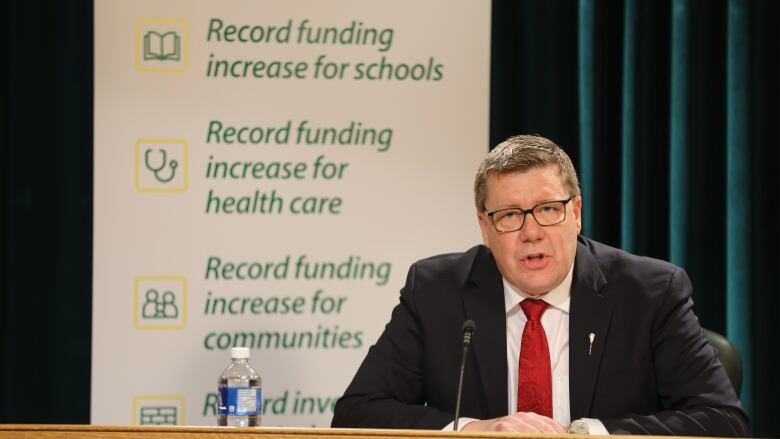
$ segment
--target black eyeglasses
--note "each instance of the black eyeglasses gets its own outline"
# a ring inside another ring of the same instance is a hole
[[[566,219],[566,204],[574,198],[574,196],[567,199],[551,201],[538,204],[529,209],[515,208],[502,209],[484,213],[490,217],[495,228],[500,233],[513,232],[521,229],[525,223],[526,215],[530,213],[540,226],[549,226],[561,223]]]

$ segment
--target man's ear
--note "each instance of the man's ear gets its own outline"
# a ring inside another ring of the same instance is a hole
[[[486,216],[482,211],[477,213],[478,220],[480,227],[484,245],[489,248],[490,248],[488,237],[489,230],[493,227],[492,220]]]

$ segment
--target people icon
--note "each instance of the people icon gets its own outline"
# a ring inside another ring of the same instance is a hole
[[[146,291],[142,314],[143,318],[148,319],[155,318],[174,319],[178,317],[178,308],[175,303],[175,294],[171,291],[166,291],[161,295],[156,289],[152,288]]]

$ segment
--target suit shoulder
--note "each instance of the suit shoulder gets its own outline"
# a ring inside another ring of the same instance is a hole
[[[614,300],[616,304],[629,310],[642,309],[649,315],[669,303],[680,303],[688,301],[692,292],[690,280],[684,270],[671,263],[658,259],[637,255],[594,241],[584,238],[579,241],[586,248],[583,255],[594,260],[604,280],[603,287],[599,288],[600,293]]]
[[[636,255],[621,249],[617,248],[595,241],[583,237],[579,239],[580,244],[585,246],[595,259],[607,278],[616,274],[641,276],[651,274],[672,274],[678,271],[682,271],[681,268],[669,262],[663,260],[645,256]]]
[[[463,252],[448,253],[432,256],[413,263],[410,269],[410,276],[414,276],[416,281],[436,281],[440,282],[446,279],[455,282],[456,284],[463,285],[479,259],[493,258],[488,249],[482,245],[477,245]]]
[[[675,295],[686,296],[691,292],[690,281],[684,270],[669,262],[654,258],[636,255],[598,242],[582,238],[579,243],[587,248],[586,253],[594,259],[606,282],[606,287],[602,292],[613,297],[633,301],[637,306],[649,303],[646,301],[658,301],[663,302],[670,291]]]
[[[416,261],[413,265],[420,267],[424,267],[433,269],[440,268],[446,268],[454,266],[467,265],[471,265],[478,253],[487,250],[483,245],[477,245],[463,252],[455,252],[436,255],[432,256]]]

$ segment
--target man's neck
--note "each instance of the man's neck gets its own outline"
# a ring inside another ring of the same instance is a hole
[[[571,287],[573,276],[573,264],[568,273],[560,284],[548,292],[544,294],[536,296],[531,295],[524,292],[522,290],[511,284],[502,275],[502,280],[504,287],[506,303],[510,308],[518,303],[518,295],[522,300],[529,299],[542,299],[553,306],[563,309],[568,312],[570,293],[571,295]]]

